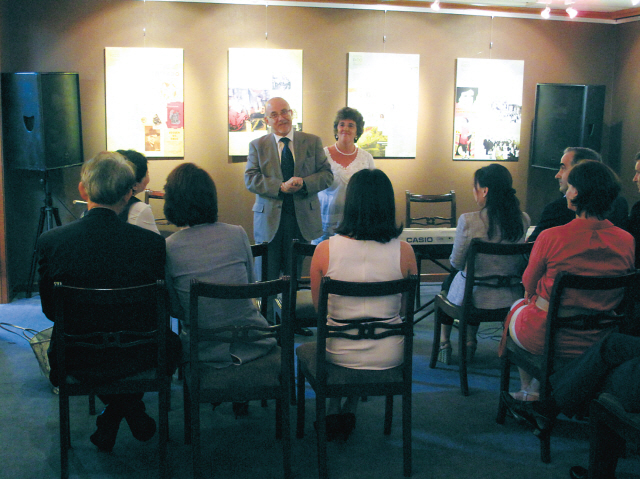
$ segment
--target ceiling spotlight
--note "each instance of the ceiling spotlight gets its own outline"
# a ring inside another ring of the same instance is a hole
[[[635,6],[639,4],[640,2],[640,0],[632,0],[632,2],[631,2],[633,6]]]
[[[439,11],[440,9],[440,5],[439,0],[436,0],[436,1],[432,3],[430,8],[435,11]]]
[[[545,19],[549,19],[550,17],[550,11],[551,11],[549,6],[548,6],[541,12],[541,16]]]
[[[575,18],[577,16],[578,12],[577,10],[570,6],[566,10],[567,13],[571,19]]]

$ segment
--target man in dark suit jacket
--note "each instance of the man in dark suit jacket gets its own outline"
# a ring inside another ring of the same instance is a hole
[[[53,290],[54,281],[65,285],[93,288],[115,288],[136,286],[153,283],[164,278],[165,254],[165,240],[159,234],[122,222],[117,215],[131,197],[135,176],[131,165],[118,153],[104,152],[83,164],[79,189],[81,197],[88,202],[88,213],[79,220],[43,233],[38,242],[40,282],[39,287],[43,312],[52,322],[55,318]],[[105,382],[134,374],[154,366],[157,360],[155,353],[148,348],[131,348],[129,353],[115,355],[107,350],[91,355],[85,353],[80,357],[69,354],[66,361],[72,376],[81,381]],[[125,417],[135,437],[141,440],[149,440],[155,433],[155,421],[146,414],[141,394],[103,396],[99,398],[108,406],[97,419],[98,430],[91,437],[92,442],[102,450],[112,450],[120,422]],[[91,311],[73,311],[65,316],[65,331],[76,334],[94,331],[145,330],[155,329],[154,312],[150,305],[140,304],[127,309]],[[180,341],[171,333],[168,362],[176,367],[180,352]],[[59,382],[55,353],[56,344],[52,342],[49,353],[52,368],[50,378],[54,386]]]
[[[578,147],[569,147],[564,150],[564,153],[560,161],[560,168],[555,178],[559,180],[559,190],[564,195],[546,206],[543,211],[540,219],[534,231],[529,237],[527,241],[531,242],[536,240],[539,234],[544,230],[552,227],[564,225],[575,219],[575,212],[569,209],[567,205],[567,201],[564,196],[568,188],[567,178],[572,168],[581,161],[588,159],[602,161],[600,154],[588,148]],[[624,197],[619,196],[613,201],[612,209],[606,217],[616,226],[626,229],[628,212],[628,203]]]
[[[245,174],[245,183],[248,190],[257,196],[253,207],[254,217],[254,239],[256,243],[269,242],[268,279],[276,279],[283,272],[288,275],[291,243],[293,238],[308,242],[322,235],[322,225],[318,192],[330,186],[333,180],[333,175],[322,146],[320,138],[313,135],[292,130],[292,112],[288,103],[281,97],[270,98],[266,106],[265,118],[273,133],[266,135],[251,142]],[[293,158],[288,160],[287,151],[291,151]],[[288,167],[288,161],[293,163]],[[261,277],[258,271],[257,277]]]

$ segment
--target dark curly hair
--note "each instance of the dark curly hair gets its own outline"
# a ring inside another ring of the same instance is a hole
[[[337,129],[338,125],[341,120],[351,120],[355,122],[357,130],[354,142],[357,142],[363,133],[365,123],[362,114],[357,110],[349,107],[345,107],[337,111],[336,117],[334,121],[334,135],[336,139],[338,138],[337,133]]]
[[[577,195],[570,203],[576,207],[576,214],[579,215],[585,212],[588,217],[596,217],[601,220],[605,218],[606,213],[610,210],[613,202],[617,197],[621,189],[620,181],[615,173],[605,164],[592,160],[583,160],[571,169],[567,180],[568,184],[574,187],[577,191]]]
[[[185,163],[175,168],[168,176],[164,189],[165,193],[164,214],[168,221],[177,226],[193,226],[208,223],[216,223],[218,216],[218,210],[217,191],[214,181],[206,171],[192,163]]]
[[[488,187],[485,206],[489,221],[488,236],[490,240],[499,233],[503,240],[515,242],[524,236],[524,228],[519,200],[515,195],[516,191],[512,187],[512,177],[508,169],[499,164],[491,164],[476,171],[474,175],[474,186]]]

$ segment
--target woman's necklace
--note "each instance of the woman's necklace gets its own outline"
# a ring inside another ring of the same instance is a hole
[[[338,147],[337,141],[334,146],[336,150],[341,154],[345,156],[349,156],[353,155],[358,152],[358,147],[356,146],[354,151],[351,153],[345,153],[341,151]]]

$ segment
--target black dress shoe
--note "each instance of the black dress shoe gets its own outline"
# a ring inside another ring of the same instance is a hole
[[[588,471],[586,468],[577,465],[572,467],[571,468],[569,472],[571,478],[574,479],[587,479],[588,475]]]
[[[310,337],[314,335],[313,331],[312,331],[308,328],[304,327],[294,328],[294,334],[302,336]]]
[[[325,417],[325,426],[326,438],[327,442],[333,441],[339,437],[341,433],[342,423],[342,414],[331,414],[326,416]],[[318,432],[318,425],[317,421],[314,421],[314,429]]]
[[[97,430],[90,437],[90,441],[102,451],[107,452],[111,452],[115,444],[116,439],[120,424],[123,418],[122,412],[116,408],[107,406],[99,416],[96,419]]]
[[[133,405],[130,409],[125,412],[125,418],[133,435],[137,440],[145,442],[151,439],[155,435],[156,429],[156,421],[145,412],[146,409],[144,403],[140,400]]]
[[[520,401],[515,399],[506,391],[502,391],[501,396],[502,400],[511,414],[516,420],[530,424],[533,428],[541,433],[547,432],[551,426],[551,418],[542,413],[536,406],[538,405],[539,401]]]
[[[245,402],[233,402],[232,405],[232,409],[235,415],[236,419],[241,416],[248,416],[249,412],[248,410],[249,402],[247,401]]]
[[[355,428],[356,423],[356,419],[355,414],[351,413],[340,414],[340,428],[338,436],[342,441],[347,441],[347,440]]]

